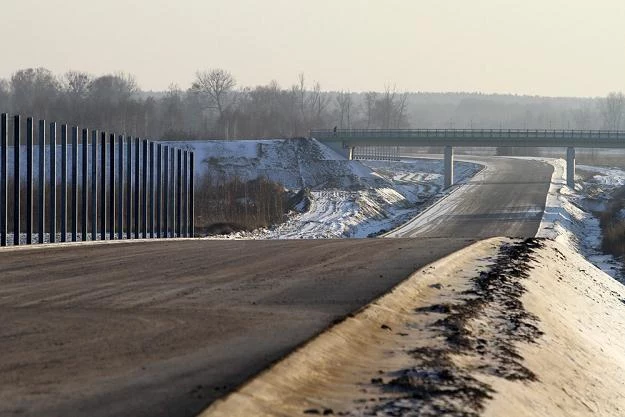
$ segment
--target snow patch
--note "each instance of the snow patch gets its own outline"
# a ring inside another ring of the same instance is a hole
[[[579,181],[579,176],[576,177],[577,183],[574,190],[565,184],[566,161],[562,159],[541,159],[555,167],[546,201],[545,209],[537,236],[551,238],[558,242],[569,246],[585,256],[589,261],[609,275],[622,282],[625,280],[621,272],[621,264],[614,256],[601,253],[602,234],[599,221],[592,213],[584,209],[584,199],[595,197],[600,194],[606,199],[608,191],[625,184],[625,171],[612,168],[603,168],[580,165],[576,168],[596,173],[587,181]],[[593,183],[592,192],[589,191]]]

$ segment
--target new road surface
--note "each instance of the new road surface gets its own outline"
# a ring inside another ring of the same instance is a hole
[[[420,267],[468,245],[476,238],[498,235],[533,235],[537,230],[551,176],[551,166],[533,161],[492,159],[492,166],[428,211],[429,221],[402,228],[401,235],[419,238],[348,240],[232,241],[199,240],[134,242],[9,249],[0,250],[0,407],[0,415],[91,416],[191,416],[319,332],[384,293]]]
[[[543,213],[553,169],[552,165],[536,160],[490,157],[482,157],[476,158],[466,157],[461,160],[486,164],[486,168],[471,179],[469,183],[452,191],[447,197],[414,219],[385,236],[390,237],[459,237],[484,238],[500,236],[519,237],[533,236],[537,233]]]

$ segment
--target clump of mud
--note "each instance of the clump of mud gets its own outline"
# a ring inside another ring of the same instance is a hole
[[[538,327],[538,318],[526,311],[521,301],[521,297],[525,291],[522,281],[529,276],[532,253],[543,245],[540,240],[534,238],[502,246],[493,264],[473,279],[471,288],[461,294],[457,302],[446,304],[436,304],[417,309],[416,314],[435,314],[444,316],[431,324],[431,329],[444,343],[436,343],[428,347],[421,347],[408,351],[416,363],[413,367],[392,372],[386,383],[381,377],[376,380],[384,392],[385,396],[354,411],[339,413],[343,415],[405,416],[428,416],[477,417],[494,392],[491,386],[475,378],[481,374],[500,377],[510,380],[537,381],[537,376],[523,364],[523,360],[516,347],[518,343],[534,343],[542,334]]]

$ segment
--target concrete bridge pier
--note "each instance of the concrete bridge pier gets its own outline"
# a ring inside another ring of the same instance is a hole
[[[574,189],[575,185],[575,147],[567,147],[566,174],[567,185]]]
[[[445,146],[444,151],[444,188],[449,188],[453,183],[453,146]]]

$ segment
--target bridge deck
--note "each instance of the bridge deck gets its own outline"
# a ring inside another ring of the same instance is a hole
[[[324,142],[342,142],[347,146],[379,145],[400,146],[468,146],[472,147],[495,146],[554,147],[584,147],[625,148],[625,131],[595,130],[551,130],[507,129],[391,129],[387,130],[369,129],[340,129],[336,130],[311,130],[310,136]]]

